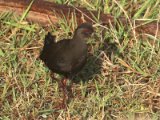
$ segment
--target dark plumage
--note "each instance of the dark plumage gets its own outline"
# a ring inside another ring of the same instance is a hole
[[[44,45],[43,49],[41,53],[40,58],[52,72],[63,74],[64,76],[68,77],[68,76],[76,73],[85,65],[87,56],[87,49],[86,38],[88,38],[91,34],[93,31],[92,25],[88,23],[83,23],[75,30],[74,35],[72,39],[68,39],[60,40],[60,41],[56,43],[55,38],[55,36],[53,36],[49,33],[47,34],[45,38]]]
[[[86,38],[87,38],[93,33],[93,29],[91,24],[87,23],[83,23],[75,30],[74,35],[72,39],[67,39],[61,40],[58,42],[55,41],[55,36],[52,36],[51,33],[48,33],[45,37],[44,46],[42,51],[40,55],[40,58],[53,73],[58,73],[63,75],[67,78],[70,77],[80,71],[83,66],[85,65],[87,57],[87,49]],[[65,101],[66,103],[66,79],[63,79],[61,82],[61,86],[63,89],[64,96],[63,101],[62,107],[64,108],[66,106]]]

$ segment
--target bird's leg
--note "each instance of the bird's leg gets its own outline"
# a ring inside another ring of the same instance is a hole
[[[72,80],[68,88],[69,96],[69,98],[73,98],[74,97],[73,92],[73,85]]]
[[[51,76],[52,80],[56,80],[56,81],[59,85],[60,88],[62,88],[63,94],[63,100],[60,106],[56,106],[55,108],[63,109],[66,108],[66,99],[67,95],[66,97],[67,92],[66,87],[66,83],[67,79],[65,78],[63,78],[60,82],[58,78],[56,78],[53,72],[51,72]]]
[[[63,98],[62,107],[66,108],[66,100],[68,99],[67,96],[68,98],[66,86],[67,80],[67,78],[63,78],[61,81],[63,93]]]

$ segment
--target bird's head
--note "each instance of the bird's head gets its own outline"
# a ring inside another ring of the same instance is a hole
[[[83,24],[79,25],[75,31],[75,35],[78,36],[80,36],[86,38],[90,37],[91,35],[94,31],[92,25],[89,23],[81,23]]]

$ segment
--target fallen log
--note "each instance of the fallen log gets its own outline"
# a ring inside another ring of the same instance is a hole
[[[54,4],[56,3],[40,0],[35,0],[32,5],[30,9],[26,19],[29,21],[30,21],[41,24],[43,26],[50,26],[50,24],[55,24],[59,22],[59,19],[65,17],[68,22],[70,22],[70,21],[73,16],[75,17],[78,24],[79,24],[85,21],[95,23],[96,21],[94,18],[98,16],[99,16],[99,22],[104,25],[108,25],[111,24],[116,25],[115,17],[108,14],[100,13],[96,11],[90,11],[85,8],[69,6],[65,5]],[[134,25],[132,26],[130,27],[137,32],[135,33],[149,34],[159,38],[160,35],[160,23],[156,21],[149,22],[144,24],[144,21],[135,21],[124,18],[126,17],[121,17],[117,19],[123,24],[124,27],[128,28],[129,25]],[[3,12],[7,11],[11,11],[19,15],[22,15],[24,11],[29,5],[31,1],[32,0],[0,0],[0,11]]]

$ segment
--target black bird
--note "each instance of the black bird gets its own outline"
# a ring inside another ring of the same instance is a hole
[[[93,32],[93,28],[91,24],[87,23],[82,23],[82,24],[78,26],[74,33],[74,35],[72,39],[65,39],[61,40],[58,42],[56,42],[55,37],[56,36],[52,36],[51,33],[48,32],[48,33],[45,37],[44,45],[40,55],[40,58],[50,70],[54,73],[56,73],[61,74],[65,76],[65,78],[69,78],[79,72],[85,64],[87,59],[87,49],[86,38],[90,37]],[[62,86],[64,91],[66,84],[66,79],[63,79],[62,82]]]

